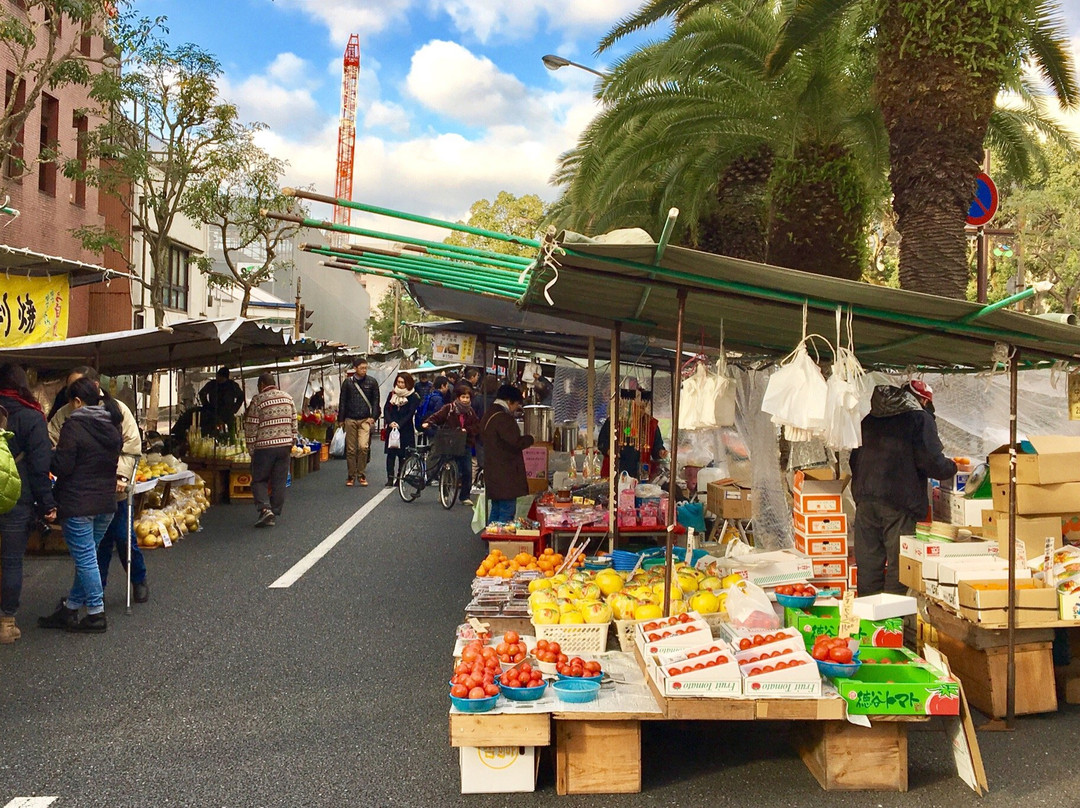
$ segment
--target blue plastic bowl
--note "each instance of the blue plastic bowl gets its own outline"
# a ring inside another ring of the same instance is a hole
[[[820,672],[827,677],[832,678],[849,678],[855,674],[859,669],[862,663],[857,660],[850,664],[845,664],[816,660]]]
[[[573,680],[595,682],[599,683],[602,679],[604,675],[603,670],[601,673],[593,676],[586,676],[574,677],[558,673],[556,679],[565,681],[568,680]]]
[[[534,687],[513,687],[505,685],[501,682],[501,677],[495,679],[501,692],[507,699],[515,701],[531,701],[540,699],[544,693],[547,687],[547,682],[543,682],[542,684]]]
[[[488,711],[494,708],[498,699],[498,695],[487,697],[483,699],[475,699],[461,698],[450,695],[453,705],[462,712],[471,713],[480,713]]]
[[[786,607],[803,609],[811,607],[816,600],[817,595],[809,596],[798,596],[786,595],[777,593],[775,596],[778,603],[782,606]]]
[[[560,700],[569,703],[585,703],[596,699],[600,688],[600,683],[595,680],[589,680],[581,678],[572,678],[570,679],[562,679],[554,682],[550,685]]]

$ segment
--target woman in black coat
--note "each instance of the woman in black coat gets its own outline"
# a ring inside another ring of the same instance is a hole
[[[101,394],[96,384],[84,375],[69,386],[69,399],[75,407],[63,424],[50,468],[57,479],[55,492],[58,514],[69,551],[75,563],[74,581],[67,600],[61,602],[53,614],[39,619],[40,627],[89,632],[104,632],[107,627],[103,602],[103,592],[97,560],[97,549],[116,511],[117,466],[123,443],[119,424],[101,402]],[[80,621],[79,611],[84,605],[88,613]]]
[[[12,643],[22,635],[14,620],[21,598],[23,560],[30,531],[37,518],[50,522],[56,520],[56,506],[49,477],[51,447],[42,406],[36,401],[29,389],[26,374],[19,365],[7,363],[0,366],[0,404],[7,412],[7,430],[14,434],[9,440],[9,448],[15,458],[21,484],[21,493],[15,507],[0,516],[0,637],[0,644]]]
[[[395,486],[408,450],[415,445],[415,431],[413,417],[420,400],[419,396],[415,391],[415,384],[412,375],[407,372],[401,372],[396,375],[393,387],[384,406],[383,421],[386,427],[388,440],[393,429],[397,427],[400,443],[398,448],[385,448],[387,478],[386,487]],[[395,474],[395,462],[398,468]]]

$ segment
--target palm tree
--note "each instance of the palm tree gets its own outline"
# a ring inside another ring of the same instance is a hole
[[[631,225],[653,228],[672,204],[683,210],[683,240],[706,249],[842,277],[858,278],[862,270],[867,218],[875,197],[884,198],[885,136],[879,117],[869,101],[869,71],[857,64],[864,56],[844,31],[801,52],[783,71],[765,80],[764,63],[775,44],[784,18],[774,6],[750,0],[708,4],[680,16],[669,38],[641,48],[619,62],[600,90],[605,109],[586,130],[577,148],[563,156],[554,180],[566,188],[551,217],[591,231]]]
[[[877,57],[873,88],[888,132],[893,205],[901,238],[899,279],[903,287],[955,297],[964,297],[968,275],[964,222],[999,90],[1014,83],[1026,65],[1034,65],[1047,91],[1069,107],[1080,98],[1056,1],[1050,0],[987,1],[981,0],[884,0],[872,6],[875,12],[863,36]],[[834,26],[848,21],[852,7],[868,5],[867,0],[799,0],[767,65],[771,75],[781,75],[792,58]],[[651,11],[684,9],[691,4],[659,0]]]

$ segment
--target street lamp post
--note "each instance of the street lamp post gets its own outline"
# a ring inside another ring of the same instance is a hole
[[[601,78],[607,78],[609,75],[589,67],[569,60],[557,55],[551,54],[542,56],[542,60],[545,66],[550,70],[554,71],[567,66],[575,67],[593,74]]]

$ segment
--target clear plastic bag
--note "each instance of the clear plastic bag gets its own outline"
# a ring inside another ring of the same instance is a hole
[[[740,628],[774,630],[782,627],[782,622],[775,612],[769,598],[761,588],[747,581],[743,581],[728,588],[727,593],[726,607],[731,624]]]
[[[338,427],[335,431],[330,445],[329,452],[330,456],[340,458],[345,456],[346,450],[346,441],[344,431],[342,427]]]
[[[399,429],[396,426],[391,428],[388,434],[386,444],[386,449],[395,450],[401,448],[401,438]]]

